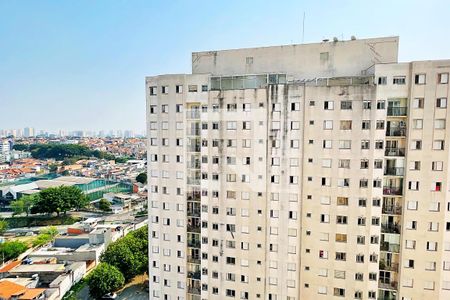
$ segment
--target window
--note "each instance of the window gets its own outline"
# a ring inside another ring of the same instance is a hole
[[[183,93],[183,86],[181,85],[176,85],[175,90],[176,93],[179,94]]]
[[[325,130],[329,130],[333,129],[333,121],[331,120],[325,120],[323,124],[323,129]]]
[[[386,85],[387,83],[387,77],[385,76],[381,76],[379,77],[378,78],[378,85]]]
[[[351,140],[340,140],[339,143],[339,149],[351,149]]]
[[[368,140],[362,140],[361,143],[361,149],[370,149],[370,141]]]
[[[413,140],[411,143],[411,149],[414,150],[421,150],[422,148],[422,141],[420,140]]]
[[[386,101],[384,100],[378,100],[377,103],[377,109],[380,110],[385,109],[385,105]]]
[[[150,95],[154,96],[152,95],[157,95],[157,88],[156,86],[152,86],[148,89],[150,90]]]
[[[346,197],[337,197],[337,201],[336,199],[337,205],[346,205],[347,207],[348,203],[348,198]]]
[[[423,119],[413,119],[413,128],[416,129],[423,129]]]
[[[338,167],[340,168],[344,168],[349,169],[350,167],[350,160],[348,159],[340,159],[338,162]]]
[[[340,106],[341,106],[341,110],[351,110],[352,108],[352,101],[341,101]]]
[[[414,99],[413,100],[412,107],[416,109],[423,109],[424,105],[424,98],[416,98]]]
[[[446,108],[447,106],[447,98],[437,98],[436,103],[436,107],[439,108]]]
[[[433,161],[432,164],[432,170],[435,171],[442,171],[443,169],[443,161]]]
[[[376,123],[376,128],[377,130],[381,130],[385,128],[385,124],[384,120],[377,120]]]
[[[426,83],[426,75],[424,74],[416,74],[415,77],[415,84],[417,84],[421,85]]]
[[[393,79],[393,84],[396,85],[402,85],[406,84],[406,77],[404,76],[394,76]]]
[[[334,288],[334,296],[343,297],[345,297],[345,289],[341,288]]]
[[[168,86],[161,86],[161,93],[164,94],[168,94],[169,88]]]
[[[449,73],[441,73],[439,74],[438,75],[438,83],[441,84],[447,84],[449,81]]]
[[[334,108],[334,101],[324,101],[324,109],[327,110],[333,110]]]
[[[347,235],[345,234],[341,234],[337,233],[335,236],[335,241],[338,242],[346,243],[347,241]]]
[[[332,147],[332,141],[330,140],[323,140],[323,148],[326,149],[331,149]]]
[[[419,181],[410,181],[409,180],[408,185],[409,190],[411,190],[418,191],[419,189]]]
[[[322,167],[327,168],[331,168],[332,160],[333,159],[322,159]]]
[[[363,120],[362,123],[362,130],[369,130],[370,128],[370,120]]]
[[[203,85],[201,86],[202,92],[207,92],[208,90],[208,85]]]
[[[291,111],[299,111],[300,109],[300,103],[298,102],[294,102],[292,103],[291,104]]]
[[[351,130],[352,128],[352,121],[350,120],[344,120],[340,121],[340,129],[343,130]]]
[[[434,140],[433,143],[433,149],[436,150],[444,150],[444,144],[445,146],[444,140]]]
[[[198,85],[189,85],[188,88],[188,92],[197,92],[198,87],[196,86]]]
[[[445,129],[446,121],[445,119],[435,119],[434,124],[434,128],[437,129]]]
[[[323,177],[321,179],[321,185],[324,186],[331,186],[331,178]]]
[[[437,251],[437,242],[432,242],[428,241],[426,245],[426,250],[429,251]]]
[[[363,109],[370,110],[371,108],[371,101],[369,100],[363,100]]]
[[[251,128],[251,122],[249,121],[243,121],[242,124],[242,129],[245,130],[250,130]]]

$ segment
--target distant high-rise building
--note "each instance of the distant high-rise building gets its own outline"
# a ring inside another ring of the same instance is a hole
[[[27,138],[32,137],[36,136],[35,135],[35,131],[34,128],[29,127],[25,127],[27,128],[24,128],[23,132],[23,136]]]
[[[150,299],[156,299],[331,299],[450,299],[450,257],[449,124],[448,108],[450,60],[397,63],[398,37],[370,39],[192,53],[192,74],[146,77],[150,238]]]
[[[134,136],[134,132],[130,130],[125,130],[124,133],[124,137],[127,138],[133,138]]]

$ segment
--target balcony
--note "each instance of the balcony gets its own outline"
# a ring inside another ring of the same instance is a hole
[[[201,200],[201,193],[199,192],[195,192],[196,191],[192,192],[188,192],[187,195],[187,201],[191,201],[200,202]]]
[[[391,137],[406,137],[406,127],[392,127],[386,130],[386,136]]]
[[[187,232],[199,233],[201,232],[201,228],[200,226],[192,225],[187,225]]]
[[[201,276],[201,272],[199,271],[190,271],[187,273],[187,277],[193,279],[200,280]]]
[[[384,186],[383,189],[383,194],[386,195],[402,195],[403,193],[403,187],[401,186]]]
[[[383,214],[400,215],[402,214],[402,206],[398,205],[384,205],[383,203],[382,212]]]
[[[400,245],[399,244],[395,244],[387,242],[383,242],[381,245],[380,249],[381,251],[392,252],[399,253],[400,247]]]
[[[188,240],[188,247],[196,248],[200,248],[200,240]]]
[[[400,225],[393,223],[382,223],[381,226],[381,232],[386,233],[400,234]]]
[[[385,151],[385,156],[395,156],[404,157],[405,155],[405,148],[386,148]]]
[[[187,290],[189,294],[199,295],[201,294],[201,290],[200,287],[193,286],[189,286],[188,284]]]
[[[200,177],[188,177],[187,180],[187,184],[192,185],[200,185]]]
[[[188,208],[187,212],[187,216],[190,217],[200,217],[201,212],[200,209],[201,208]]]
[[[186,118],[189,119],[200,119],[200,110],[194,109],[196,110],[187,110],[186,113]]]
[[[402,167],[386,167],[384,171],[384,175],[397,176],[404,176],[404,168]]]
[[[399,267],[399,263],[387,262],[386,261],[382,259],[379,263],[379,269],[382,270],[394,272],[398,272]]]
[[[407,114],[407,107],[388,107],[387,112],[387,116],[406,116]]]
[[[380,277],[379,282],[379,288],[384,289],[388,289],[397,290],[398,286],[398,282],[396,281],[391,280],[388,278],[386,278]]]
[[[200,264],[201,263],[200,256],[198,255],[194,255],[196,256],[187,256],[187,259],[188,263]]]
[[[380,290],[377,299],[380,300],[398,300],[396,294],[397,296],[396,291]]]

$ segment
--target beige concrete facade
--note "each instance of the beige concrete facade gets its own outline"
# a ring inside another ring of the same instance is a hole
[[[448,299],[450,290],[450,241],[448,237],[448,144],[447,110],[449,61],[397,63],[398,37],[198,53],[193,54],[193,74],[146,77],[150,238],[150,299],[269,299],[273,300],[324,299]]]

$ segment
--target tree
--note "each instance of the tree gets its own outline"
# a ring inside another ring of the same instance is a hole
[[[99,209],[105,212],[107,212],[111,211],[111,204],[107,199],[103,198],[101,200],[100,198],[99,205]]]
[[[3,220],[0,220],[0,235],[1,235],[5,232],[8,227],[8,225],[7,221]]]
[[[0,258],[5,260],[6,261],[17,258],[21,253],[25,252],[28,248],[26,244],[22,242],[18,241],[8,241],[1,244],[0,245]]]
[[[123,275],[117,268],[106,263],[100,263],[92,272],[88,277],[87,280],[89,287],[89,292],[94,298],[99,299],[106,294],[116,291],[124,286],[125,280]]]
[[[27,195],[23,196],[19,199],[11,202],[11,207],[13,211],[13,215],[19,215],[23,213],[25,213],[27,217],[31,211],[32,207],[34,206],[37,201],[37,195]]]
[[[80,209],[85,207],[89,202],[87,198],[80,189],[74,186],[62,186],[58,187],[48,188],[41,191],[34,206],[34,212],[51,214],[56,212],[58,216],[62,213],[66,214],[67,211],[75,209]]]
[[[141,183],[143,184],[146,184],[147,182],[147,174],[145,173],[140,173],[138,176],[137,174],[136,181]]]
[[[123,238],[109,245],[109,246],[102,256],[101,261],[117,267],[123,274],[127,281],[138,275],[148,271],[148,227],[144,227],[129,234]]]

